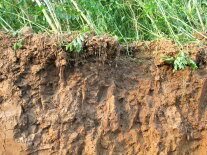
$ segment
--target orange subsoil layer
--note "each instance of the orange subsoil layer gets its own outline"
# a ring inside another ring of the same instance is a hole
[[[186,44],[184,50],[188,50],[190,57],[198,63],[199,69],[194,71],[187,67],[186,70],[173,73],[172,66],[167,65],[160,61],[160,56],[175,56],[178,52],[178,48],[169,40],[161,40],[156,42],[138,43],[132,43],[129,47],[132,56],[125,56],[123,46],[118,44],[116,39],[105,36],[90,36],[86,41],[86,46],[81,54],[67,53],[61,48],[57,46],[55,39],[44,34],[28,34],[23,36],[22,47],[17,50],[13,50],[13,44],[19,40],[7,34],[0,33],[0,154],[16,155],[21,154],[59,154],[110,155],[122,154],[137,155],[180,155],[184,154],[207,155],[207,70],[206,66],[207,54],[207,48],[192,44]],[[65,36],[64,40],[71,40]]]

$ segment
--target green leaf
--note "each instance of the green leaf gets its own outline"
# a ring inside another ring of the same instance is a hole
[[[169,63],[173,63],[174,59],[175,58],[172,58],[164,56],[165,57],[161,57],[161,58]]]
[[[76,47],[78,43],[77,42],[75,39],[73,42],[70,43],[73,44],[74,47]]]
[[[68,44],[66,44],[65,46],[66,48],[66,52],[68,50],[70,45]]]
[[[79,37],[81,41],[84,41],[84,38],[81,34],[80,37]]]
[[[176,63],[174,63],[174,67],[173,72],[174,72],[178,70],[178,67]]]
[[[178,54],[182,57],[186,56],[184,55],[186,54],[182,51]]]
[[[73,49],[73,44],[69,44],[70,51],[73,51],[74,47]]]
[[[78,37],[77,40],[77,44],[81,45],[82,43],[82,41],[80,37]]]
[[[41,12],[44,8],[44,6],[42,5],[38,7],[36,7],[36,11],[37,11]]]
[[[77,48],[77,52],[80,52],[82,48],[83,47],[79,46]]]
[[[15,43],[13,47],[14,50],[17,50],[17,44]]]
[[[196,64],[193,60],[189,60],[189,61],[188,65],[194,70],[198,69],[197,65]]]

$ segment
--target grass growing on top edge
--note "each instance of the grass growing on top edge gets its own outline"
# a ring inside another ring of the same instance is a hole
[[[193,33],[207,32],[207,0],[92,0],[88,1],[82,0],[36,0],[2,0],[0,3],[0,29],[8,31],[14,31],[26,26],[30,26],[38,33],[44,32],[55,33],[59,33],[75,31],[81,31],[87,29],[89,29],[97,34],[107,33],[113,36],[117,36],[120,40],[125,42],[133,40],[137,41],[150,40],[158,38],[170,38],[181,43],[195,40]]]

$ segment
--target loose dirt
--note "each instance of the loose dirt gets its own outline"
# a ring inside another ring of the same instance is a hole
[[[172,72],[172,66],[168,65],[161,61],[160,56],[175,56],[179,50],[171,40],[164,40],[142,43],[133,43],[129,46],[130,56],[125,55],[124,46],[118,44],[116,39],[105,36],[90,36],[87,40],[83,53],[67,53],[58,46],[54,37],[49,37],[45,34],[36,34],[28,33],[22,36],[22,48],[13,51],[13,46],[19,39],[6,34],[0,33],[0,150],[0,154],[11,155],[23,155],[27,154],[42,155],[52,154],[56,155],[77,155],[81,154],[88,155],[137,155],[207,155],[207,70],[206,66],[207,48],[192,44],[186,44],[183,49],[188,51],[190,56],[199,66],[198,71],[193,71],[189,68],[183,71]]]

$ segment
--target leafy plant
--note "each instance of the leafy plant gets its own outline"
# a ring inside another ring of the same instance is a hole
[[[83,49],[84,45],[85,47],[84,40],[88,37],[89,33],[80,33],[72,42],[68,43],[63,43],[63,47],[64,45],[66,49],[66,51],[72,51],[79,52]]]
[[[194,70],[196,70],[198,68],[195,62],[188,57],[188,55],[186,55],[182,50],[177,56],[173,58],[171,57],[160,57],[168,63],[174,64],[173,65],[174,67],[173,72],[174,72],[178,70],[183,70],[187,67],[185,66],[189,66]]]
[[[21,42],[22,42],[22,40],[18,40],[18,41],[14,43],[13,48],[15,50],[16,50],[22,47],[23,46]]]

